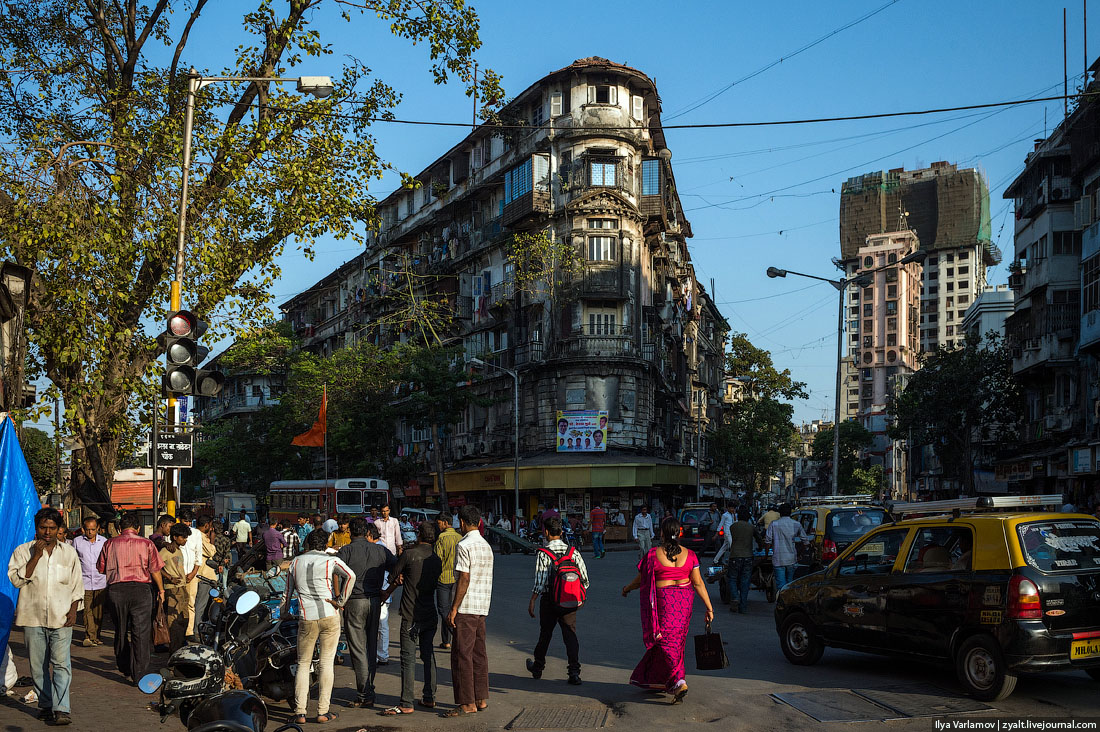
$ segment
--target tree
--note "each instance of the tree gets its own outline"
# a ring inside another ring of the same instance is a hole
[[[31,427],[22,427],[21,432],[21,447],[35,486],[39,493],[43,494],[51,491],[55,483],[56,475],[56,461],[54,440],[44,431]]]
[[[513,235],[508,250],[507,258],[513,269],[517,296],[525,296],[543,307],[538,319],[545,318],[547,325],[546,342],[554,342],[555,328],[553,314],[562,312],[565,300],[583,274],[584,259],[569,239],[556,239],[544,232],[521,232]]]
[[[0,14],[0,67],[20,72],[0,74],[0,128],[6,140],[0,167],[0,256],[32,268],[37,273],[27,306],[31,377],[46,376],[65,401],[66,425],[86,448],[78,469],[106,502],[122,440],[133,421],[132,405],[153,402],[157,348],[148,324],[159,330],[174,261],[189,37],[209,2],[108,2],[104,0],[11,0]],[[273,260],[290,240],[310,257],[315,239],[323,234],[358,240],[378,223],[370,183],[391,166],[378,156],[371,122],[390,117],[400,95],[357,60],[346,56],[329,99],[309,102],[278,85],[255,82],[211,87],[195,109],[193,166],[187,215],[189,242],[183,292],[187,308],[215,323],[251,320],[267,310],[270,286],[280,274]],[[431,73],[438,84],[458,75],[486,103],[502,98],[497,74],[483,71],[476,90],[469,77],[480,42],[478,15],[461,0],[286,0],[257,0],[241,25],[251,38],[240,45],[232,67],[214,72],[246,77],[286,77],[311,59],[335,56],[313,24],[324,8],[336,7],[348,23],[373,15],[399,37],[427,47]]]
[[[397,353],[404,366],[401,372],[401,381],[410,383],[410,391],[404,398],[394,404],[395,411],[407,419],[412,426],[419,428],[429,428],[434,443],[433,456],[442,510],[449,510],[443,447],[446,434],[452,426],[462,419],[468,406],[472,404],[486,405],[488,401],[477,396],[469,386],[470,378],[462,361],[463,352],[459,349],[430,346],[408,346]]]
[[[884,485],[884,473],[883,466],[877,464],[866,468],[859,467],[854,470],[852,476],[852,484],[853,490],[848,494],[857,495],[871,495],[880,494]]]
[[[726,374],[743,384],[745,393],[750,397],[793,400],[809,398],[805,383],[794,380],[789,369],[780,370],[776,369],[769,351],[759,348],[752,344],[745,333],[733,333],[730,338],[730,349],[726,357]]]
[[[861,493],[862,478],[856,478],[856,472],[860,467],[860,456],[863,450],[872,445],[874,438],[872,433],[854,420],[848,420],[841,423],[840,432],[838,480],[839,485],[833,487],[834,494],[853,495]],[[834,441],[834,427],[827,427],[818,431],[814,438],[812,449],[812,459],[823,464],[831,464],[833,459]]]
[[[942,467],[944,476],[958,481],[973,495],[973,476],[976,452],[981,444],[996,444],[1003,448],[1015,440],[1025,412],[1024,392],[1012,371],[1011,354],[1000,337],[992,333],[977,343],[968,340],[961,348],[937,350],[922,357],[922,367],[910,377],[903,392],[887,409],[896,420],[890,434],[897,439],[908,439],[915,445],[931,445]]]
[[[799,437],[792,423],[793,406],[770,398],[754,399],[750,398],[737,404],[711,438],[711,449],[721,472],[739,482],[751,496],[767,480],[790,461],[790,454]]]

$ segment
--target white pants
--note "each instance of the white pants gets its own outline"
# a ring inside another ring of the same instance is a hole
[[[389,624],[388,619],[390,603],[392,602],[392,595],[390,600],[382,603],[380,608],[378,637],[377,656],[378,661],[389,661]],[[383,585],[383,590],[389,587],[389,573],[387,572],[385,581]]]

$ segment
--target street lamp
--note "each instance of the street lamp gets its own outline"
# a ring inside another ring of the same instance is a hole
[[[513,478],[514,488],[514,503],[513,530],[518,536],[519,484],[519,394],[518,390],[519,376],[517,371],[486,362],[476,357],[471,357],[468,362],[469,363],[488,368],[496,369],[511,376],[514,382],[514,474]]]
[[[871,283],[870,275],[889,268],[914,262],[923,262],[927,255],[925,251],[919,249],[896,262],[861,272],[853,277],[832,279],[768,266],[766,273],[769,278],[784,278],[789,274],[825,282],[833,286],[839,293],[836,388],[834,410],[834,435],[832,481],[834,494],[838,489],[839,469],[840,420],[842,378],[845,292],[848,285],[853,283],[861,286]]]
[[[184,271],[185,253],[186,219],[189,185],[194,109],[198,91],[204,87],[216,82],[236,82],[277,83],[296,82],[297,92],[310,94],[319,99],[329,97],[335,89],[331,78],[326,76],[305,76],[293,78],[273,77],[202,76],[192,67],[188,73],[188,89],[185,112],[182,178],[178,221],[175,276],[171,286],[170,303],[170,312],[180,311],[181,307],[181,295]],[[174,420],[172,413],[175,403],[175,398],[169,398],[169,418]],[[173,505],[168,505],[168,513],[174,513]],[[154,484],[158,480],[154,474]]]

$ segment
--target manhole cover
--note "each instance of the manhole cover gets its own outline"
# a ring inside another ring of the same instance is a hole
[[[871,689],[853,689],[853,692],[871,701],[910,717],[935,716],[950,714],[989,711],[994,709],[979,701],[957,695],[946,693],[940,688],[930,685],[898,685]]]
[[[820,722],[863,722],[897,718],[899,715],[891,710],[878,705],[846,690],[820,690],[820,691],[773,694],[774,698],[788,704]]]
[[[545,706],[527,707],[506,727],[513,730],[532,729],[596,729],[604,727],[609,711],[605,705],[593,706]]]

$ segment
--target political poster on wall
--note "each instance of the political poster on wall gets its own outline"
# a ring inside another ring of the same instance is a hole
[[[559,411],[556,422],[557,452],[605,452],[608,432],[608,412],[595,410]]]

